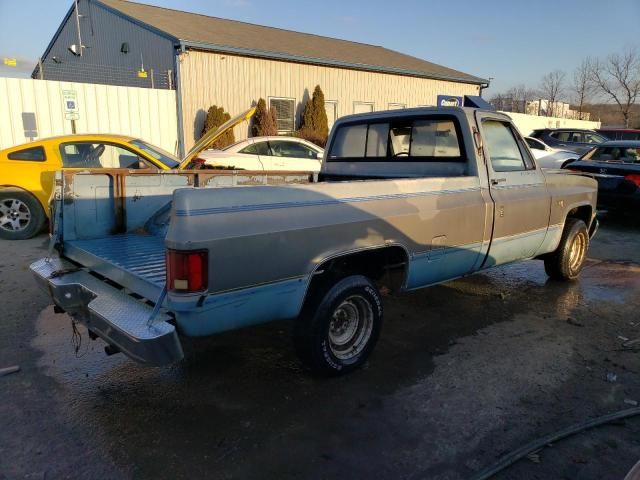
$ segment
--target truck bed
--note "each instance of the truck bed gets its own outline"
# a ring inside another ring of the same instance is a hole
[[[103,238],[83,240],[72,240],[65,243],[64,255],[68,258],[145,297],[153,301],[157,299],[163,289],[165,280],[165,253],[164,238],[157,236],[128,233],[108,236]]]

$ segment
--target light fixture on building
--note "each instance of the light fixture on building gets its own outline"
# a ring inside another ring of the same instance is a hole
[[[68,49],[73,55],[78,56],[82,56],[81,50],[86,47],[82,46],[84,45],[78,46],[77,44],[73,44],[69,46]]]

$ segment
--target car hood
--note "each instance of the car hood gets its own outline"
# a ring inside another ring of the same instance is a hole
[[[192,161],[214,141],[224,133],[237,125],[243,121],[248,120],[255,114],[256,108],[254,107],[229,120],[216,129],[205,133],[202,137],[181,161],[178,169],[184,169],[188,168]]]

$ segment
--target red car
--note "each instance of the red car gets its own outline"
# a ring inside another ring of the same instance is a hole
[[[602,128],[595,130],[600,134],[605,136],[611,140],[640,140],[640,129],[613,128]]]

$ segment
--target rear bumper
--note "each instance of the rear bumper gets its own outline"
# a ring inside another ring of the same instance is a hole
[[[30,268],[40,286],[49,292],[55,304],[67,312],[110,345],[118,349],[134,360],[147,365],[164,365],[183,359],[183,351],[175,327],[169,323],[170,317],[160,312],[149,324],[153,308],[95,277],[84,270],[79,270],[70,262],[54,257],[49,260],[41,259],[32,264]]]

